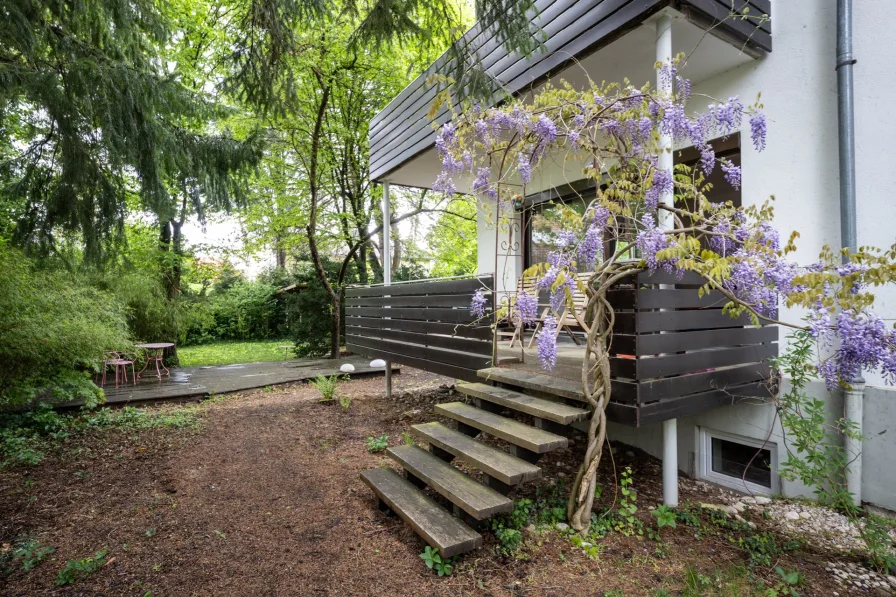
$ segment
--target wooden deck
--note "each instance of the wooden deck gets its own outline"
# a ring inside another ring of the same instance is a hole
[[[329,359],[308,359],[228,365],[172,369],[170,377],[163,377],[161,382],[155,376],[139,378],[137,384],[123,385],[116,389],[111,383],[105,386],[107,405],[132,404],[159,401],[174,401],[205,398],[211,395],[241,391],[273,385],[307,380],[322,375],[328,376],[339,372],[339,367],[348,362],[356,368],[351,377],[384,375],[384,368],[370,368],[370,359],[358,355],[335,360]],[[68,407],[80,406],[80,403],[68,403]],[[398,365],[393,365],[393,373],[399,370]]]

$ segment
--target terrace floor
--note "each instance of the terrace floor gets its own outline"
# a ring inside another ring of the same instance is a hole
[[[171,376],[163,376],[161,382],[157,377],[145,375],[137,380],[137,384],[121,385],[117,388],[108,382],[104,388],[107,404],[121,404],[175,400],[184,400],[311,379],[320,375],[327,376],[339,373],[340,366],[347,363],[355,367],[352,378],[379,375],[383,375],[385,369],[369,367],[370,359],[362,356],[349,356],[337,360],[329,359],[301,359],[284,361],[184,368],[171,368]],[[76,402],[65,406],[79,406]],[[399,370],[396,364],[392,371]]]
[[[581,382],[582,363],[585,353],[585,338],[580,338],[581,345],[576,345],[565,335],[558,338],[557,347],[557,359],[556,366],[550,371],[546,371],[542,366],[538,358],[537,346],[533,344],[532,348],[526,348],[532,335],[527,335],[522,347],[518,341],[511,349],[509,341],[500,341],[498,347],[498,366],[524,370],[576,382]]]

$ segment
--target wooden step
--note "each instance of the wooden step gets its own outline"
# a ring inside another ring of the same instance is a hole
[[[434,407],[436,413],[461,422],[537,454],[542,454],[557,449],[567,447],[568,442],[567,438],[479,409],[461,402],[439,404]]]
[[[482,383],[471,383],[467,384],[458,384],[457,389],[461,393],[497,404],[510,409],[564,425],[569,425],[575,422],[583,420],[589,417],[589,411],[552,401],[534,397],[508,389]]]
[[[491,446],[487,445],[437,422],[412,425],[412,433],[422,440],[453,455],[461,461],[487,474],[508,485],[512,486],[541,477],[541,469],[537,466]]]
[[[499,383],[536,391],[564,398],[585,402],[581,381],[576,381],[519,368],[509,367],[492,367],[477,371],[477,376],[485,382]]]
[[[438,457],[414,445],[403,445],[387,449],[388,455],[402,465],[404,469],[424,482],[476,520],[483,520],[497,514],[513,511],[513,502],[493,489],[480,483]]]
[[[361,472],[361,478],[387,506],[409,525],[431,546],[439,549],[440,554],[449,557],[475,549],[482,545],[482,536],[451,514],[392,469],[388,467],[368,470]]]

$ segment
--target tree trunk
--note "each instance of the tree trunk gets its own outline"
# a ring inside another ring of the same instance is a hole
[[[391,236],[393,247],[384,247],[384,259],[389,258],[389,254],[391,251],[392,267],[393,275],[401,267],[402,257],[402,243],[400,238],[397,224],[393,224]]]
[[[330,357],[334,359],[338,358],[341,350],[341,289],[332,298],[331,304],[332,308],[331,317],[331,344]]]

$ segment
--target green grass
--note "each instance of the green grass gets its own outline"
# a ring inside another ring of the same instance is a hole
[[[179,347],[177,351],[181,367],[187,367],[227,365],[244,363],[285,360],[285,350],[278,347],[293,344],[289,340],[271,340],[269,341],[239,342],[226,342],[195,346]],[[289,357],[293,356],[291,351]]]

